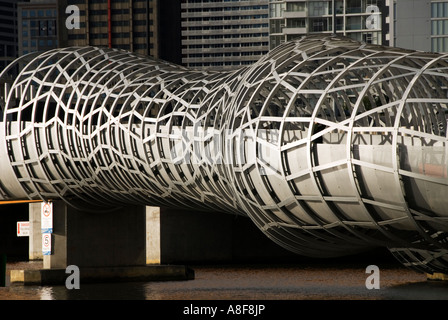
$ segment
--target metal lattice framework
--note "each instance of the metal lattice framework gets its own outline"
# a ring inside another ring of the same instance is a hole
[[[6,82],[1,102],[0,151],[0,199],[62,199],[72,205],[86,204],[98,208],[127,203],[183,207],[248,215],[265,234],[283,247],[303,255],[326,257],[344,255],[376,246],[386,246],[404,264],[427,273],[447,271],[448,191],[447,162],[448,56],[363,44],[346,38],[326,37],[306,37],[278,47],[252,66],[231,72],[217,73],[196,71],[117,50],[89,47],[60,49],[21,57],[0,74],[0,81]],[[8,86],[8,74],[18,70],[19,74]]]

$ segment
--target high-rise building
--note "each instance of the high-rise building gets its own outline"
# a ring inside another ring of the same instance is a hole
[[[57,20],[58,19],[57,10],[57,0],[32,0],[29,2],[20,2],[17,4],[18,36],[18,56],[29,53],[29,52],[42,51],[46,51],[50,49],[58,47]]]
[[[238,68],[243,65],[249,65],[258,60],[269,51],[269,0],[262,0],[182,0],[181,9],[182,63],[186,66],[192,68],[222,70]]]
[[[109,47],[122,49],[146,55],[154,56],[158,56],[157,25],[157,0],[58,0],[60,17],[65,17],[65,19],[60,19],[59,26],[61,37],[63,43],[59,46],[85,46],[87,45]],[[79,26],[68,28],[65,25],[66,19],[70,19],[71,14],[79,15]],[[67,6],[75,6],[78,12],[67,10]]]
[[[0,72],[5,67],[12,61],[17,57],[17,7],[16,5],[17,1],[13,0],[1,0],[0,3]]]
[[[331,34],[335,33],[350,37],[356,40],[376,44],[388,44],[389,38],[389,0],[326,0],[322,1],[310,0],[270,0],[270,50],[285,42],[305,35],[320,34]]]
[[[441,52],[439,53],[448,52],[448,0],[434,0],[430,1],[414,0],[394,0],[392,9],[394,22],[392,30],[393,36],[393,46],[424,51]]]

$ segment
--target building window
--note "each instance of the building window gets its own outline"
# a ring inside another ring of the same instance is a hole
[[[314,1],[309,3],[309,15],[312,16],[317,16],[328,15],[329,13],[329,3],[326,1]]]
[[[313,32],[320,32],[329,31],[329,26],[331,26],[331,23],[329,23],[328,19],[324,18],[317,18],[313,19],[310,19],[310,31]]]
[[[290,3],[288,2],[286,7],[286,11],[289,12],[301,12],[305,11],[305,3],[303,2],[294,2]]]
[[[39,36],[46,36],[48,34],[48,30],[47,21],[43,20],[44,21],[39,21]]]
[[[448,20],[433,20],[432,23],[432,27],[431,34],[434,35],[448,35]]]
[[[433,52],[448,52],[448,37],[438,37],[436,38],[432,38],[431,41],[431,48]]]
[[[306,24],[305,23],[305,19],[297,18],[287,19],[287,27],[290,28],[305,28]]]
[[[448,3],[446,2],[435,2],[431,4],[432,13],[431,11],[432,18],[448,18]]]
[[[270,17],[273,18],[277,17],[281,17],[283,16],[283,12],[285,9],[285,4],[281,3],[273,3],[271,4],[270,5]]]

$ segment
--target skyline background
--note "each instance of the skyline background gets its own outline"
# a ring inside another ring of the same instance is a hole
[[[363,42],[430,52],[448,52],[448,0],[301,0],[24,0],[0,0],[0,70],[17,57],[31,52],[48,50],[53,48],[75,46],[98,46],[116,48],[154,57],[195,69],[229,70],[252,64],[268,52],[283,43],[307,35],[337,33]],[[73,18],[74,13],[79,23],[75,28],[67,28],[66,21]],[[67,12],[68,6],[77,6],[78,12]]]

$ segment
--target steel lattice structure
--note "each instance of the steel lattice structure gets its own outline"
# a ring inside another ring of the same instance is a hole
[[[118,50],[91,47],[58,49],[43,53],[26,55],[16,60],[0,76],[0,81],[5,82],[1,103],[0,143],[0,200],[21,199],[62,199],[72,205],[86,205],[95,209],[129,203],[160,206],[178,206],[210,211],[225,211],[249,216],[266,235],[285,248],[303,255],[325,257],[345,255],[377,246],[387,247],[405,265],[430,273],[447,271],[448,191],[447,162],[448,56],[365,44],[339,37],[306,37],[277,47],[254,65],[231,72],[218,73],[196,71]],[[19,75],[12,80],[7,75],[18,70]]]

